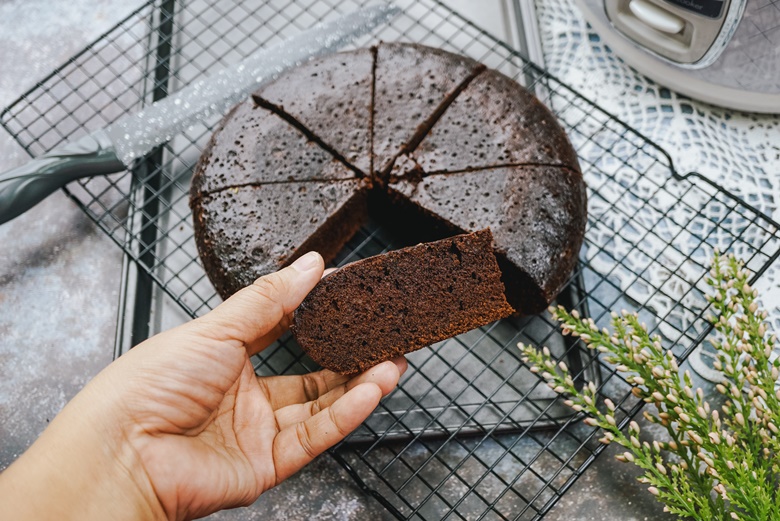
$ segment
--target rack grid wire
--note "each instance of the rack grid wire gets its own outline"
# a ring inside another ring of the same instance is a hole
[[[642,408],[620,375],[569,337],[562,337],[549,314],[506,319],[413,353],[401,384],[357,431],[330,452],[367,494],[372,495],[399,519],[537,519],[544,515],[604,448],[595,441],[597,431],[585,424],[521,362],[517,342],[550,346],[556,358],[566,360],[581,385],[591,381],[618,406],[616,418],[622,427]],[[708,334],[704,280],[714,248],[737,254],[758,277],[780,253],[777,223],[698,174],[678,175],[669,157],[660,148],[437,0],[398,0],[402,14],[353,46],[362,47],[384,40],[417,42],[470,56],[524,84],[554,111],[577,149],[588,187],[589,209],[586,237],[579,264],[558,302],[592,317],[600,327],[607,324],[611,309],[634,310],[682,361]],[[272,45],[316,23],[354,10],[370,2],[321,0],[153,0],[146,3],[0,113],[0,122],[33,157],[118,119],[212,71],[235,62],[260,47]],[[139,267],[139,276],[155,284],[193,318],[220,303],[201,266],[196,252],[187,197],[191,172],[218,119],[212,119],[187,130],[119,174],[73,182],[65,191]],[[371,221],[352,238],[333,264],[338,266],[405,245],[404,239]],[[288,334],[253,360],[258,374],[300,373],[316,369]],[[148,295],[139,289],[136,299],[148,308]]]

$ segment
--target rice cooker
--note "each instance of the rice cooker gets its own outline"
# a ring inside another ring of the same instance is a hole
[[[780,113],[780,0],[575,0],[589,23],[615,53],[640,72],[660,83],[689,96],[729,108],[766,113]]]

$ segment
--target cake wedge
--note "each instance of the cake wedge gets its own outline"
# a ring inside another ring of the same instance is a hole
[[[342,374],[353,374],[380,363],[511,315],[515,311],[507,302],[499,268],[493,249],[491,231],[487,229],[389,252],[352,263],[325,277],[309,294],[295,312],[292,327],[293,334],[301,347],[312,359],[323,367]]]

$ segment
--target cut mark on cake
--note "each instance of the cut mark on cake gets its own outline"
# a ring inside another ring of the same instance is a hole
[[[423,177],[433,176],[452,175],[490,170],[494,169],[523,167],[536,168],[557,168],[565,170],[581,177],[582,173],[565,164],[559,163],[545,163],[523,162],[518,163],[509,163],[477,167],[473,167],[457,170],[440,170],[429,172],[423,172]],[[412,175],[410,179],[414,180],[416,176]],[[404,176],[399,177],[404,179]]]
[[[378,50],[377,46],[372,46],[371,49],[372,59],[371,82],[370,113],[369,111],[369,146],[370,144],[369,155],[370,173],[373,177],[374,169],[374,131],[375,111],[376,89],[376,75]]]
[[[401,151],[394,156],[390,163],[380,174],[381,179],[386,179],[390,173],[397,159],[403,155],[407,155],[413,152],[425,138],[436,123],[457,98],[468,86],[471,82],[488,68],[483,64],[478,64],[474,69],[439,105],[436,109],[423,123],[419,125],[410,139],[404,146]]]
[[[273,113],[282,118],[312,141],[329,153],[345,166],[354,172],[359,178],[370,177],[352,164],[341,154],[321,139],[302,123],[285,111],[283,107],[275,104],[263,98],[256,94],[252,94],[252,98],[255,104]]]
[[[391,176],[388,182],[390,185],[404,181],[410,182],[416,185],[424,179],[433,176],[443,176],[463,174],[497,169],[526,167],[529,168],[556,168],[565,170],[573,175],[581,177],[582,173],[562,163],[535,163],[531,162],[507,163],[488,166],[473,167],[457,170],[440,170],[427,172],[418,164],[412,156],[407,156],[403,159],[413,164],[413,166],[402,174]]]
[[[191,196],[191,201],[195,202],[200,199],[214,195],[230,190],[238,190],[242,188],[249,187],[260,188],[264,186],[274,185],[297,184],[317,183],[324,184],[328,184],[334,182],[344,182],[348,181],[352,182],[359,181],[353,177],[347,178],[323,179],[308,179],[294,180],[288,179],[277,181],[259,181],[233,184],[215,189],[202,192]]]

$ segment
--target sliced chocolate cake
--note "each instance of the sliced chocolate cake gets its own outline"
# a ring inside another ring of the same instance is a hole
[[[278,183],[226,189],[203,196],[193,202],[193,210],[197,245],[205,269],[221,297],[226,298],[261,276],[279,270],[307,251],[318,251],[326,258],[333,258],[366,219],[366,189],[362,180]]]
[[[533,95],[507,77],[468,58],[417,45],[382,43],[376,47],[325,57],[288,72],[225,116],[196,168],[191,195],[197,246],[209,277],[224,298],[260,276],[284,267],[306,250],[317,250],[330,262],[368,215],[399,230],[411,241],[432,240],[491,227],[509,301],[521,313],[538,313],[555,297],[576,264],[586,219],[586,192],[574,150],[552,114]]]
[[[287,116],[304,127],[350,164],[364,172],[370,172],[370,160],[371,154],[370,133],[372,82],[374,55],[372,49],[361,49],[347,53],[338,53],[313,60],[287,72],[275,81],[256,92],[254,96],[257,103]]]
[[[292,331],[301,348],[318,364],[333,371],[344,374],[356,373],[382,362],[508,316],[515,311],[506,301],[500,272],[493,250],[490,230],[484,230],[468,235],[463,235],[382,254],[349,264],[324,278],[309,294],[295,312]]]
[[[426,223],[454,233],[471,232],[489,227],[493,233],[495,247],[508,289],[509,302],[524,314],[539,313],[559,293],[575,265],[582,242],[585,222],[585,187],[580,173],[560,167],[507,167],[460,173],[431,175],[421,180],[404,180],[390,186],[397,199],[404,199],[406,204],[398,205],[415,214],[411,217],[421,224]]]
[[[194,173],[191,188],[191,196],[195,198],[230,187],[294,181],[341,179],[356,179],[356,173],[347,168],[330,154],[280,117],[254,104],[252,100],[248,100],[233,108],[216,129],[202,155]]]
[[[373,123],[374,173],[386,174],[396,156],[404,151],[412,149],[456,96],[484,67],[476,61],[440,50],[414,44],[384,43],[377,47]]]

